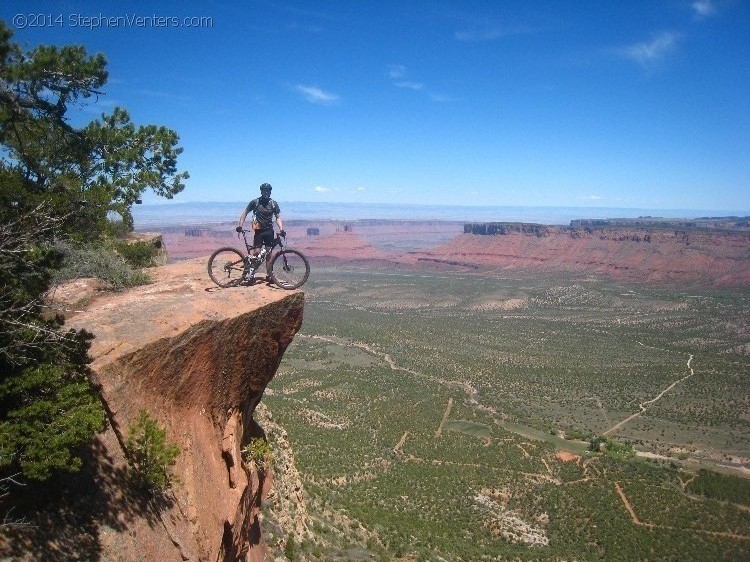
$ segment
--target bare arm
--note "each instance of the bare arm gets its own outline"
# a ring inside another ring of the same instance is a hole
[[[253,202],[251,201],[245,208],[242,213],[240,217],[238,222],[238,226],[242,227],[244,224],[247,215],[251,210],[251,206]]]
[[[278,214],[275,216],[276,222],[280,230],[283,230],[283,223],[280,214]]]
[[[248,212],[247,208],[245,208],[240,217],[238,222],[238,226],[242,227],[243,226]]]

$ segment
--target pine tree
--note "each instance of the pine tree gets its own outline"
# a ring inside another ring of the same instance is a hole
[[[136,127],[121,107],[79,128],[71,124],[71,110],[78,110],[101,95],[107,80],[106,59],[101,53],[90,57],[82,46],[40,46],[26,53],[12,40],[12,31],[0,20],[0,478],[20,472],[28,479],[44,480],[58,470],[76,470],[81,467],[80,447],[102,429],[105,418],[99,395],[90,378],[87,354],[90,336],[82,331],[64,330],[62,318],[51,315],[43,302],[54,272],[61,264],[61,256],[53,243],[60,240],[99,243],[111,227],[107,217],[112,210],[120,214],[126,224],[132,226],[131,207],[148,188],[169,199],[182,190],[188,174],[177,172],[178,136],[173,130],[152,125]]]

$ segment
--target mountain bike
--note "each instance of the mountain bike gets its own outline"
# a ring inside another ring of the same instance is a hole
[[[211,279],[219,286],[223,288],[245,284],[252,284],[255,280],[255,275],[265,261],[267,280],[275,284],[280,288],[290,290],[300,287],[307,281],[310,271],[310,266],[308,260],[300,251],[288,248],[285,239],[279,235],[275,237],[271,246],[253,246],[248,242],[247,233],[252,231],[243,229],[238,231],[242,236],[246,250],[245,254],[233,247],[224,247],[217,250],[210,256],[208,263],[208,273]]]

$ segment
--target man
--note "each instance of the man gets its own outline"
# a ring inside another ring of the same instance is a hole
[[[284,238],[286,235],[280,215],[280,210],[278,205],[271,197],[272,186],[267,183],[263,183],[260,187],[261,196],[249,202],[242,214],[238,222],[237,232],[241,231],[248,213],[253,213],[255,218],[254,222],[257,226],[254,225],[254,235],[253,246],[258,247],[262,245],[270,246],[273,244],[274,234],[272,218],[274,216],[280,230],[279,234]]]

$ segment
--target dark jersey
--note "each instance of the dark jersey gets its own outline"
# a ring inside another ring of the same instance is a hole
[[[273,227],[273,217],[280,215],[280,209],[278,205],[274,200],[269,198],[265,205],[262,201],[262,198],[256,198],[249,203],[246,209],[246,214],[254,213],[255,219],[260,225],[263,230],[272,229]]]

